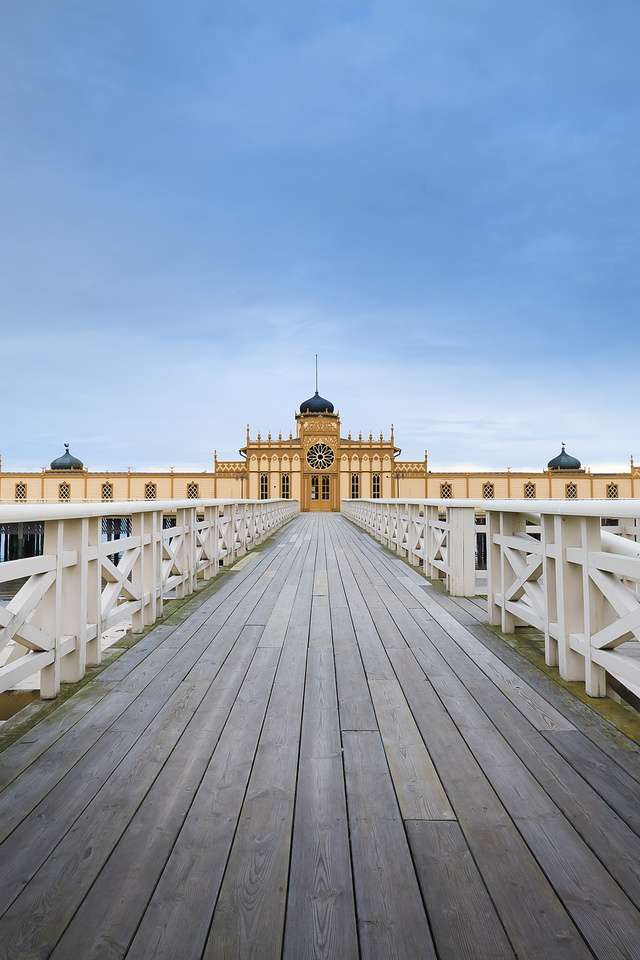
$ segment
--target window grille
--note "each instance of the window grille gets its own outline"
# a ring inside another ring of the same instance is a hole
[[[566,499],[577,499],[577,487],[574,483],[570,483],[566,485]]]
[[[199,499],[199,491],[197,483],[189,483],[187,486],[187,498],[192,499]]]
[[[264,500],[268,499],[269,493],[269,477],[268,473],[262,473],[260,476],[260,499]]]
[[[64,501],[68,501],[70,498],[70,485],[66,483],[59,484],[59,500]]]
[[[290,499],[290,475],[287,473],[283,473],[281,477],[281,499]]]
[[[156,500],[156,484],[154,483],[150,482],[145,485],[145,500]]]
[[[536,491],[535,484],[531,483],[527,483],[525,486],[525,499],[536,499]]]
[[[111,483],[104,483],[102,486],[102,500],[109,501],[113,499],[113,487]]]
[[[26,484],[22,482],[18,482],[15,487],[15,500],[26,500]]]
[[[324,475],[322,478],[322,500],[326,501],[329,500],[330,496],[329,477]]]
[[[351,499],[359,499],[359,474],[351,474]]]
[[[609,484],[607,487],[607,499],[618,499],[618,486],[615,484]]]
[[[377,499],[381,497],[381,475],[378,473],[374,473],[372,476],[372,498]]]
[[[494,499],[494,485],[491,483],[485,483],[483,486],[483,498],[490,499]]]
[[[443,483],[445,484],[441,484],[441,489],[440,493],[441,499],[450,499],[452,496],[452,485],[448,483]]]

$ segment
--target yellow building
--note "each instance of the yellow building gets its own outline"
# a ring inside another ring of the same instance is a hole
[[[91,472],[67,450],[40,473],[3,472],[0,459],[0,502],[58,502],[186,499],[190,498],[249,499],[289,498],[299,500],[301,510],[339,511],[342,499],[367,498],[578,499],[607,499],[640,497],[640,470],[631,459],[629,473],[592,473],[563,450],[538,472],[430,472],[426,453],[423,461],[398,461],[401,450],[395,445],[393,425],[388,440],[381,433],[375,441],[371,432],[368,439],[341,436],[340,418],[332,403],[316,394],[302,403],[295,417],[295,435],[262,438],[259,432],[252,441],[249,428],[238,461],[218,461],[215,456],[213,472]]]

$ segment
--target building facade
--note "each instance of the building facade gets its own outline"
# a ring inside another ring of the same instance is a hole
[[[219,461],[214,457],[214,471],[192,472],[91,472],[67,450],[40,473],[3,472],[0,459],[0,501],[5,503],[28,502],[157,500],[213,498],[224,499],[297,499],[302,511],[339,511],[341,499],[371,498],[571,499],[608,499],[640,497],[640,471],[631,458],[629,472],[593,473],[563,450],[538,472],[491,471],[473,472],[429,471],[426,451],[423,461],[398,461],[401,450],[395,444],[393,426],[389,437],[342,436],[339,412],[317,393],[302,404],[295,416],[295,434],[251,438],[249,426],[239,460]]]

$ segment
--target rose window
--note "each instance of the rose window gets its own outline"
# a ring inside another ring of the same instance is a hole
[[[320,470],[329,468],[334,462],[335,457],[333,451],[330,446],[324,443],[316,443],[310,447],[307,453],[307,462],[312,469]]]

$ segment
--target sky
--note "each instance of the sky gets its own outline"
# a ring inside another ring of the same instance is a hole
[[[4,470],[39,469],[63,452],[63,442],[91,469],[211,469],[213,457],[237,459],[249,422],[251,435],[295,431],[294,412],[315,390],[315,354],[319,357],[319,392],[340,410],[343,435],[393,430],[404,459],[421,459],[428,448],[430,469],[541,469],[562,444],[587,467],[628,469],[630,453],[640,460],[639,394],[640,194],[640,4],[635,0],[370,0],[22,0],[0,0],[0,452]]]

